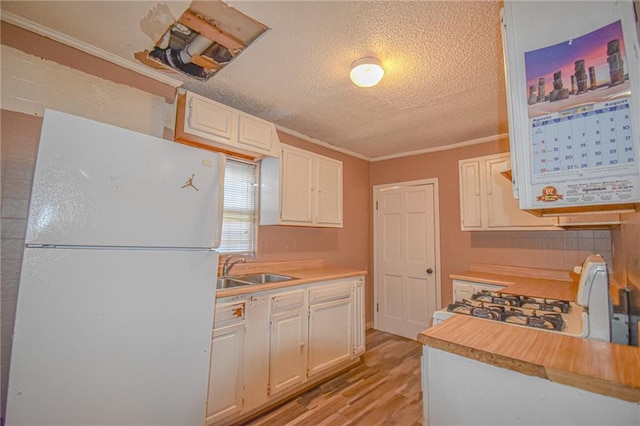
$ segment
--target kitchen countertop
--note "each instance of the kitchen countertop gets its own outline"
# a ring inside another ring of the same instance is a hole
[[[418,341],[433,348],[438,349],[518,372],[632,402],[640,402],[640,348],[636,347],[608,343],[507,324],[460,315],[456,315],[418,334]]]
[[[417,338],[419,342],[432,347],[500,367],[628,401],[640,403],[640,348],[592,340],[548,331],[516,326],[462,315],[454,316],[420,333]],[[490,265],[470,265],[470,270],[450,275],[450,278],[506,286],[501,292],[574,301],[577,290],[577,275],[555,271],[547,274],[541,270],[514,270],[495,268]],[[618,296],[617,285],[612,283],[612,299]],[[489,270],[501,271],[498,273],[485,272]]]
[[[575,301],[578,286],[577,281],[564,281],[542,278],[524,277],[520,276],[497,274],[473,271],[467,271],[462,273],[450,274],[450,278],[453,279],[505,286],[506,288],[499,291],[506,293],[517,294],[525,296]]]
[[[449,278],[453,279],[505,286],[500,292],[528,296],[562,300],[575,301],[578,285],[578,275],[572,272],[556,270],[547,270],[531,268],[508,267],[499,265],[491,265],[471,264],[469,270],[462,272],[450,274]],[[610,277],[610,295],[613,305],[619,305],[619,290],[622,286],[612,277]]]
[[[250,273],[265,272],[293,276],[293,280],[262,284],[256,284],[231,288],[219,289],[216,292],[216,298],[220,298],[241,295],[263,291],[288,287],[320,281],[324,281],[357,276],[367,275],[368,271],[341,267],[324,266],[322,262],[293,263],[289,262],[278,262],[276,263],[249,264],[239,266],[231,276],[235,276]]]

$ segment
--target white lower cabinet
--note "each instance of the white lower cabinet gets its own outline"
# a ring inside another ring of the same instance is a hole
[[[421,364],[423,399],[423,422],[424,426],[439,425],[475,426],[480,424],[489,425],[605,425],[630,425],[637,426],[640,422],[640,404],[636,401],[629,401],[599,394],[544,378],[493,365],[424,345]],[[562,373],[555,372],[558,378]],[[584,380],[576,383],[588,383]]]
[[[353,282],[353,310],[354,314],[353,327],[353,335],[354,355],[358,356],[364,353],[366,349],[365,342],[366,344],[365,323],[365,284],[364,277],[361,277]]]
[[[213,336],[206,425],[211,426],[237,423],[305,388],[320,382],[341,369],[351,366],[365,350],[364,276],[326,281],[226,298],[217,300]]]
[[[214,327],[211,348],[211,362],[209,378],[209,388],[207,404],[207,421],[215,422],[219,419],[239,413],[243,406],[243,363],[244,359],[245,305],[244,301],[239,302],[223,303],[216,306]]]
[[[309,313],[309,328],[308,368],[307,372],[309,377],[316,375],[352,357],[354,352],[353,339],[353,285],[350,281],[311,289],[309,293],[310,298]]]
[[[505,288],[504,286],[468,281],[453,279],[453,301],[461,301],[464,299],[470,299],[473,294],[480,292],[484,290],[493,291],[498,291]]]
[[[268,394],[272,395],[304,382],[306,375],[307,331],[307,315],[304,288],[296,291],[272,295],[270,299],[271,315],[270,319],[269,376]]]

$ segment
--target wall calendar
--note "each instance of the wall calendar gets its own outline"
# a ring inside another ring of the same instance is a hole
[[[531,29],[516,23],[514,31],[532,32],[542,21],[536,21],[535,14],[545,12],[514,2],[505,2],[505,9],[510,9],[503,17],[507,72],[509,98],[514,111],[510,111],[510,140],[512,151],[512,162],[517,168],[515,184],[522,209],[540,209],[640,202],[640,175],[639,140],[640,114],[638,106],[638,41],[635,29],[623,20],[614,6],[585,4],[580,9],[571,9],[577,26],[585,27],[569,29],[573,21],[554,6],[557,15],[551,18],[543,16],[548,26],[558,25],[552,35],[519,38],[513,36],[505,21],[507,17],[517,20],[517,15],[528,21]],[[583,19],[577,19],[580,12],[601,17],[600,23],[586,27]],[[512,61],[514,52],[522,55],[520,65],[510,68],[510,62],[517,65],[519,61]]]

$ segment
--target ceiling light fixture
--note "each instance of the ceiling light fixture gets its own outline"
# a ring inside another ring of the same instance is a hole
[[[372,87],[379,83],[385,73],[382,67],[381,61],[375,58],[368,57],[357,60],[353,63],[351,68],[350,77],[354,84],[360,87]]]

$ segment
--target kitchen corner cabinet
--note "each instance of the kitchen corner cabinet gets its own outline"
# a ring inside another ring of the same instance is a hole
[[[278,156],[280,152],[280,144],[274,124],[191,92],[187,92],[178,94],[175,130],[175,140],[182,143],[252,158],[260,158],[266,156]]]
[[[537,217],[519,209],[518,200],[513,197],[511,181],[501,174],[508,169],[509,152],[493,155],[468,159],[459,161],[460,210],[461,214],[461,227],[462,231],[503,230],[527,230],[556,229],[557,217]]]
[[[293,394],[320,383],[338,372],[354,365],[365,351],[364,276],[357,276],[225,298],[217,300],[213,335],[206,425],[236,424],[249,418],[260,411],[277,404]]]
[[[283,144],[279,158],[266,158],[261,161],[261,188],[260,225],[282,225],[324,227],[343,227],[343,171],[342,162],[304,150]]]

